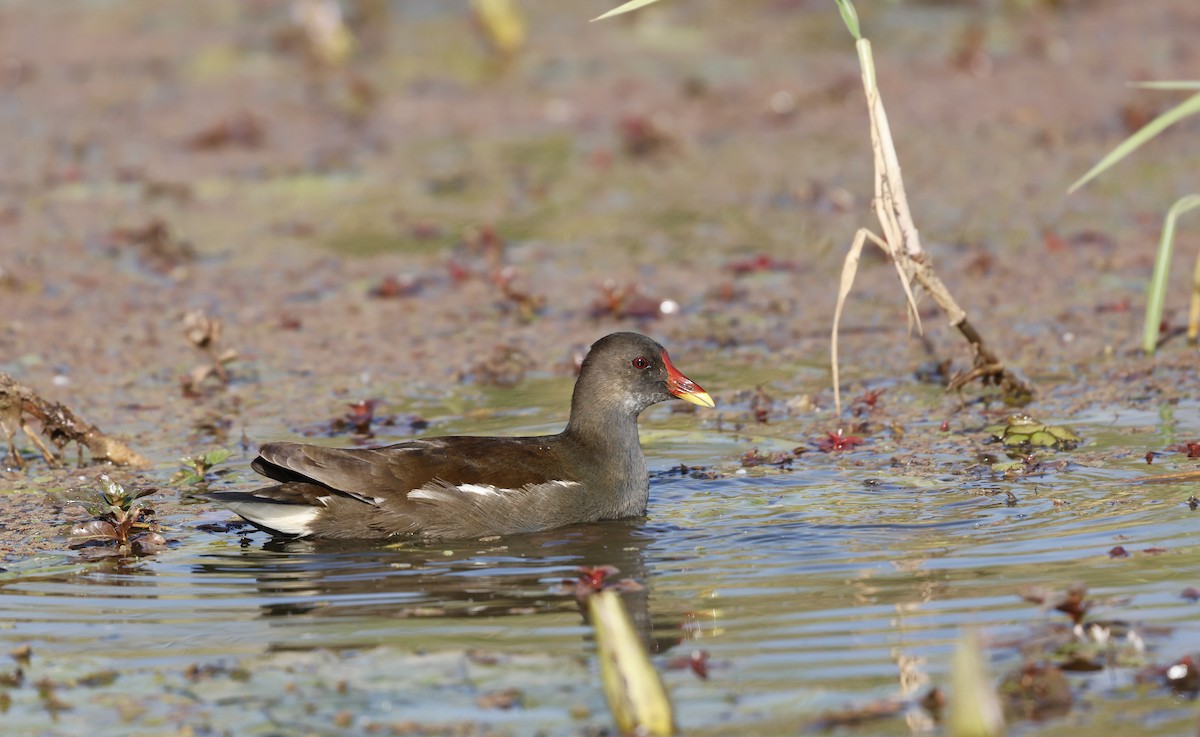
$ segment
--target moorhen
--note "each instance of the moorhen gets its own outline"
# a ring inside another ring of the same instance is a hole
[[[280,483],[248,492],[215,492],[208,495],[262,530],[278,535],[331,538],[384,538],[398,536],[449,539],[540,531],[575,523],[644,515],[649,492],[648,471],[638,437],[637,417],[649,406],[675,397],[710,409],[715,405],[709,394],[677,370],[660,344],[641,334],[620,331],[597,340],[584,360],[574,388],[569,422],[560,434],[528,437],[433,437],[370,449],[337,449],[287,441],[263,444],[251,468]]]

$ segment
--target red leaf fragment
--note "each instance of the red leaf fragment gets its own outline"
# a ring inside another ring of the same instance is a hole
[[[1087,587],[1081,583],[1071,585],[1064,593],[1037,586],[1022,587],[1017,594],[1027,601],[1064,613],[1077,625],[1082,623],[1086,614],[1097,602],[1086,599]]]
[[[735,276],[741,276],[753,273],[770,272],[793,271],[797,270],[797,265],[791,261],[778,260],[766,254],[758,254],[748,258],[732,261],[727,264],[725,268]]]
[[[472,276],[471,272],[468,267],[455,260],[451,260],[446,263],[447,273],[452,281],[457,284],[464,282]]]
[[[546,299],[543,295],[535,294],[530,290],[520,285],[522,281],[520,272],[512,266],[508,266],[495,271],[492,276],[493,283],[497,286],[506,305],[515,306],[518,316],[527,323],[543,310],[546,304]]]
[[[348,404],[349,411],[344,418],[345,423],[352,427],[355,434],[368,436],[371,432],[371,425],[374,419],[374,411],[380,400],[376,399],[367,399],[354,403]]]
[[[578,568],[579,575],[578,579],[580,583],[585,585],[594,591],[598,591],[602,589],[606,578],[619,572],[619,569],[610,565],[605,565],[594,567],[582,567]]]
[[[1122,313],[1129,312],[1132,306],[1131,300],[1124,298],[1114,302],[1102,303],[1096,306],[1095,311],[1098,313]]]
[[[646,158],[667,151],[678,151],[679,143],[675,136],[664,126],[662,121],[652,117],[634,115],[623,118],[618,122],[618,130],[624,153],[631,158]]]
[[[648,296],[642,292],[637,284],[623,285],[611,280],[607,280],[600,286],[601,296],[594,301],[591,310],[591,317],[596,318],[603,317],[647,319],[657,318],[664,314],[664,305],[675,304],[669,300],[661,300]]]
[[[789,468],[799,453],[795,451],[791,452],[779,452],[768,455],[760,453],[756,447],[742,454],[740,460],[743,468],[747,468],[770,465],[785,469]]]
[[[1051,252],[1067,250],[1068,244],[1063,238],[1053,231],[1049,230],[1044,230],[1042,234],[1044,243],[1046,250]]]
[[[760,424],[768,424],[770,417],[770,409],[774,399],[765,390],[761,384],[756,389],[755,393],[750,402],[750,408],[754,415],[756,422]]]
[[[608,564],[594,567],[582,566],[576,569],[579,576],[575,579],[564,579],[563,588],[573,593],[576,598],[581,602],[592,594],[604,590],[612,590],[620,592],[629,592],[644,589],[642,585],[631,579],[611,580],[620,570],[614,566]]]
[[[868,390],[851,401],[851,407],[852,413],[856,416],[861,416],[875,410],[880,397],[886,392],[886,388],[880,388],[882,389]]]
[[[1188,458],[1200,458],[1200,441],[1193,440],[1170,445],[1165,450],[1168,452],[1182,452],[1186,453]]]
[[[817,442],[817,448],[825,453],[838,452],[852,449],[856,446],[865,443],[865,439],[859,436],[853,435],[844,435],[842,430],[838,429],[837,431],[829,432]]]
[[[709,671],[709,664],[710,656],[708,652],[703,650],[696,650],[685,656],[681,656],[673,658],[666,663],[667,668],[675,670],[691,669],[696,676],[703,680],[707,680]]]
[[[1139,674],[1138,680],[1142,681],[1159,679],[1169,688],[1178,694],[1194,697],[1200,692],[1200,667],[1197,666],[1197,655],[1185,655],[1178,660],[1166,666],[1158,666],[1149,668]]]
[[[265,138],[265,130],[258,118],[247,112],[241,112],[196,133],[187,139],[186,145],[193,150],[210,150],[233,146],[245,148],[257,148],[263,145]]]
[[[420,277],[412,274],[404,274],[398,277],[393,275],[384,276],[378,284],[369,290],[368,296],[379,299],[391,299],[416,295],[421,289],[423,285]]]

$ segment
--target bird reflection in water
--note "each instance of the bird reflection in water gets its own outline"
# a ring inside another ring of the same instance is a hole
[[[270,539],[263,547],[206,556],[193,570],[198,575],[230,579],[253,578],[262,617],[286,619],[293,626],[297,617],[337,618],[375,620],[422,618],[498,618],[578,611],[582,623],[586,606],[575,596],[580,569],[613,566],[620,571],[606,580],[606,584],[627,578],[643,585],[623,588],[622,596],[643,640],[653,652],[663,652],[681,641],[684,602],[655,618],[649,607],[651,589],[644,552],[655,536],[640,519],[576,525],[540,533],[471,541],[401,542],[390,545],[367,541],[339,541],[312,539]],[[286,649],[307,646],[290,641]],[[328,642],[314,642],[311,647],[328,647]]]

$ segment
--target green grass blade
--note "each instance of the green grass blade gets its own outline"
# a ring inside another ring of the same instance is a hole
[[[1200,113],[1200,92],[1160,115],[1133,134],[1115,148],[1082,177],[1069,187],[1068,193],[1073,192],[1112,166],[1168,127],[1182,119],[1194,114]]]
[[[852,36],[857,40],[861,40],[861,35],[859,22],[856,10],[850,0],[835,0],[843,20]]]
[[[1200,80],[1186,80],[1184,81],[1152,81],[1148,82],[1132,83],[1131,86],[1145,89],[1166,90],[1200,90]]]
[[[593,19],[592,22],[602,20],[626,13],[649,5],[659,1],[657,0],[631,0]]]
[[[1143,350],[1148,355],[1153,355],[1156,349],[1159,335],[1166,289],[1173,247],[1176,221],[1179,216],[1188,211],[1200,207],[1200,194],[1184,196],[1172,206],[1165,217],[1154,269],[1148,292],[1146,313],[1143,332]]]

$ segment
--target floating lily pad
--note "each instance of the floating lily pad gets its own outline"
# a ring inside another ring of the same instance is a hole
[[[1081,442],[1081,438],[1069,428],[1062,426],[1045,424],[1026,414],[1015,414],[1008,417],[1004,424],[990,426],[985,429],[993,438],[1007,447],[1051,448],[1057,450],[1069,450],[1074,448]]]

